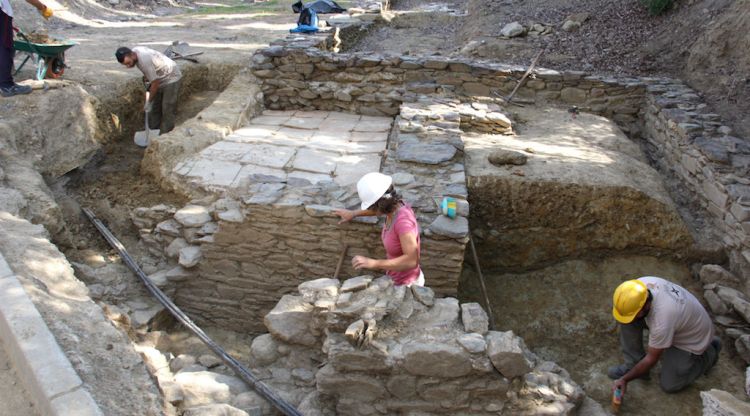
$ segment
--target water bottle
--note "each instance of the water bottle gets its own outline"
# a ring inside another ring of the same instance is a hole
[[[622,403],[622,398],[623,396],[622,389],[619,387],[613,391],[612,400],[612,407],[613,413],[617,414],[619,411],[620,407]]]
[[[456,218],[457,214],[457,203],[455,198],[449,197],[443,197],[441,204],[441,210],[443,215],[447,216],[452,219]]]

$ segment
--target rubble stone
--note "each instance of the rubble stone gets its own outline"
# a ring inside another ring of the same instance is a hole
[[[522,153],[514,151],[501,149],[493,151],[488,157],[488,159],[494,166],[515,165],[522,165],[526,164],[527,160],[527,156]]]
[[[185,227],[199,227],[207,223],[212,219],[207,208],[199,205],[188,205],[174,213],[174,219]]]
[[[738,416],[750,414],[750,403],[739,400],[726,391],[712,389],[708,391],[701,391],[700,393],[703,404],[703,416]]]
[[[512,379],[523,375],[532,370],[534,364],[522,340],[511,331],[503,332],[491,331],[486,335],[487,343],[487,352],[494,367],[507,378]]]
[[[467,332],[472,332],[484,335],[489,330],[489,319],[486,312],[484,310],[478,303],[465,303],[461,305],[461,316],[464,328]]]
[[[418,376],[441,377],[447,378],[460,377],[469,374],[472,370],[472,365],[469,356],[461,349],[445,345],[426,343],[410,343],[403,347],[404,361],[404,368],[412,374]]]
[[[313,306],[309,303],[304,301],[301,296],[284,295],[275,307],[264,317],[264,322],[270,333],[274,336],[282,340],[292,344],[313,345],[317,342],[317,338],[311,333],[311,329],[309,325],[312,319]]]

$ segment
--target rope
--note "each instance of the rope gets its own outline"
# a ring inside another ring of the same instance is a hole
[[[203,341],[224,363],[235,371],[241,379],[267,400],[278,410],[286,416],[303,416],[292,406],[286,402],[264,383],[258,379],[238,361],[217,344],[164,294],[144,273],[128,253],[122,244],[95,215],[89,208],[82,208],[85,214],[110,245],[118,251],[122,259],[143,282],[150,293],[179,321]]]

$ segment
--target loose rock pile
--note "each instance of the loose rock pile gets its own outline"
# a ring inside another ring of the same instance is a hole
[[[488,318],[483,309],[476,303],[461,304],[455,298],[435,298],[432,290],[424,287],[394,287],[388,277],[359,276],[342,282],[335,279],[319,279],[300,284],[297,294],[284,296],[264,320],[270,333],[259,337],[253,342],[251,362],[263,372],[275,375],[269,383],[283,390],[295,389],[301,412],[311,415],[339,413],[353,415],[392,414],[400,412],[494,414],[516,414],[526,411],[566,414],[582,401],[583,393],[564,370],[550,362],[544,362],[527,349],[522,339],[509,332],[488,331]]]

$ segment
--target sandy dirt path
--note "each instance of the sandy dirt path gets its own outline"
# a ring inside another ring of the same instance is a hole
[[[31,401],[29,395],[25,390],[14,366],[11,362],[2,344],[0,344],[0,387],[0,404],[0,416],[16,416],[21,415],[32,416],[36,416],[40,414]]]

